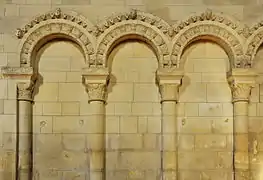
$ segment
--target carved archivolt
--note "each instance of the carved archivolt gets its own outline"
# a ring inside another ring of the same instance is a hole
[[[181,67],[180,60],[185,49],[190,43],[199,39],[208,39],[213,41],[220,45],[227,53],[230,59],[232,68],[249,68],[257,50],[263,41],[263,30],[261,22],[250,28],[229,17],[222,14],[214,13],[210,9],[199,15],[194,15],[183,21],[179,22],[172,26],[160,18],[150,14],[135,10],[128,12],[113,15],[97,25],[93,25],[81,16],[75,13],[67,13],[63,12],[59,8],[35,18],[24,27],[17,30],[16,36],[21,39],[20,56],[21,67],[34,67],[34,54],[43,44],[52,39],[57,38],[67,38],[77,43],[83,51],[86,61],[87,67],[108,67],[107,60],[109,54],[115,45],[126,39],[139,39],[149,44],[154,50],[159,62],[159,67],[166,68]]]
[[[21,39],[20,52],[20,63],[21,67],[34,67],[34,56],[36,51],[48,41],[57,38],[64,38],[76,42],[81,48],[84,54],[86,62],[90,61],[90,56],[94,55],[94,49],[92,41],[94,41],[92,35],[88,32],[91,32],[91,24],[84,18],[76,14],[71,13],[63,13],[60,8],[42,15],[35,18],[24,27],[20,29],[17,29],[16,36]]]
[[[177,24],[173,28],[176,34],[173,40],[172,56],[171,58],[174,65],[180,65],[180,60],[184,50],[188,45],[194,41],[201,39],[206,39],[211,40],[215,42],[221,46],[227,53],[230,59],[232,67],[240,67],[242,63],[240,63],[240,58],[243,54],[243,50],[242,43],[243,39],[240,37],[239,32],[242,32],[243,27],[238,22],[220,14],[213,13],[211,10],[208,10],[203,13],[199,15],[195,15]]]
[[[138,11],[134,10],[130,12],[116,15],[109,18],[104,22],[97,25],[98,29],[95,34],[98,38],[98,45],[96,49],[96,58],[94,63],[96,66],[100,66],[107,67],[107,57],[114,46],[120,42],[126,39],[139,39],[149,44],[154,49],[156,54],[159,61],[159,66],[165,66],[165,62],[169,63],[170,60],[169,55],[169,45],[170,45],[168,37],[171,30],[171,27],[166,22],[159,18],[155,16]]]

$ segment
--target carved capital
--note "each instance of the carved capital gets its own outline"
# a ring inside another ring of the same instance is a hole
[[[33,101],[33,93],[35,86],[35,81],[30,80],[30,82],[21,82],[17,83],[17,98],[18,100],[27,101]]]
[[[83,83],[85,87],[89,97],[89,102],[96,101],[101,101],[105,102],[106,100],[107,85],[109,76],[108,70],[105,68],[85,68],[82,73]]]
[[[249,101],[251,93],[252,88],[255,87],[257,74],[256,75],[255,71],[252,69],[236,68],[238,69],[233,69],[232,71],[228,73],[228,82],[229,82],[232,93],[232,100],[233,102],[242,101]]]
[[[159,91],[161,95],[161,102],[168,101],[178,101],[179,88],[181,84],[181,81],[183,77],[183,71],[177,70],[179,69],[171,68],[168,69],[158,69],[156,73],[156,79],[159,85]]]

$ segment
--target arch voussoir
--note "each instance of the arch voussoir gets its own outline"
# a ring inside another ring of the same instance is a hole
[[[171,56],[172,61],[175,65],[179,67],[181,65],[180,61],[183,53],[186,47],[193,42],[202,39],[210,40],[218,44],[225,50],[229,57],[231,66],[236,67],[247,66],[243,64],[245,63],[240,62],[241,58],[239,57],[244,57],[244,52],[242,42],[245,40],[238,33],[244,28],[239,23],[229,19],[221,14],[219,15],[214,13],[210,10],[208,10],[203,13],[199,15],[192,16],[186,20],[174,26],[175,36],[173,40],[173,44]]]
[[[94,44],[95,38],[91,34],[89,29],[91,24],[83,18],[76,15],[72,15],[64,13],[59,9],[55,10],[37,17],[22,29],[18,29],[16,35],[20,39],[22,39],[19,47],[20,51],[20,67],[33,67],[34,61],[34,56],[36,51],[40,48],[47,42],[54,39],[61,38],[73,41],[79,45],[84,54],[86,63],[90,60],[90,56],[94,53]]]
[[[159,66],[164,67],[168,64],[170,51],[170,43],[169,38],[168,31],[171,27],[162,20],[154,16],[140,12],[135,11],[131,11],[131,12],[113,17],[101,25],[97,25],[102,30],[97,34],[98,40],[96,51],[96,57],[90,66],[98,66],[107,67],[107,59],[109,54],[112,49],[116,45],[124,40],[133,39],[137,39],[145,42],[150,45],[153,49],[157,57],[159,62]]]

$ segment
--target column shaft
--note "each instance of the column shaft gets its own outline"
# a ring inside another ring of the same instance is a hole
[[[19,83],[17,87],[18,92],[17,93],[18,97],[17,98],[17,107],[18,111],[17,116],[17,167],[17,179],[22,180],[32,180],[33,158],[33,148],[32,139],[33,139],[32,135],[33,129],[32,125],[33,125],[32,119],[33,115],[32,98],[32,94],[34,85],[30,83]]]

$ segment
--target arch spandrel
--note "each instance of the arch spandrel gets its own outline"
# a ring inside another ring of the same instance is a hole
[[[83,52],[85,59],[86,63],[88,64],[91,56],[94,54],[95,37],[91,34],[92,30],[91,31],[92,24],[86,20],[86,19],[74,12],[66,13],[59,8],[54,11],[49,12],[36,17],[25,26],[22,28],[17,29],[16,34],[17,38],[21,39],[20,46],[19,45],[20,65],[22,67],[34,67],[34,60],[35,52],[40,48],[47,42],[54,39],[61,38],[73,41],[78,44]]]
[[[222,13],[220,14],[215,13],[208,9],[200,15],[195,15],[173,26],[174,27],[175,35],[173,39],[173,44],[171,57],[172,63],[180,68],[181,64],[180,60],[185,49],[188,45],[195,41],[203,39],[210,40],[218,44],[225,50],[229,57],[230,61],[231,67],[240,67],[244,64],[240,62],[243,58],[243,48],[242,44],[246,40],[240,36],[244,27],[241,23],[228,17],[223,15]]]
[[[169,56],[170,52],[170,42],[169,38],[172,36],[171,31],[172,29],[170,25],[160,18],[157,17],[150,14],[134,10],[130,11],[130,12],[117,15],[110,17],[106,21],[101,23],[97,26],[97,30],[95,34],[98,38],[96,50],[96,57],[91,65],[97,66],[108,67],[107,60],[108,56],[112,49],[119,43],[125,40],[136,39],[144,41],[152,47],[157,57],[159,62],[159,66],[164,67],[169,64],[170,64],[170,60]]]

